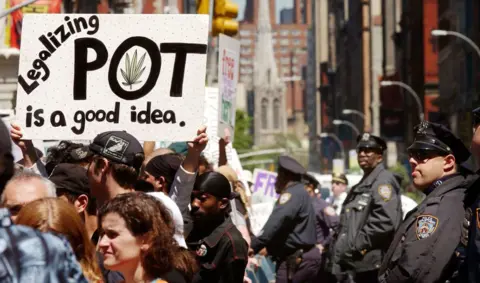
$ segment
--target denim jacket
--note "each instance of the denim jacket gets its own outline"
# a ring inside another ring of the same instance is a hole
[[[48,283],[64,283],[77,282],[86,283],[88,282],[83,275],[80,265],[77,261],[68,241],[62,237],[58,237],[52,234],[47,233],[43,233],[28,227],[12,224],[8,210],[4,209],[0,209],[0,282],[11,283],[33,283],[37,282]]]

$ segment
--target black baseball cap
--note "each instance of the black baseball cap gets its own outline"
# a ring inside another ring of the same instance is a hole
[[[146,173],[147,172],[155,178],[164,177],[168,184],[172,184],[176,173],[183,161],[181,157],[176,154],[165,154],[163,155],[155,156],[149,161],[145,168]]]
[[[73,193],[79,195],[83,194],[90,195],[90,190],[89,183],[87,175],[87,170],[83,167],[79,165],[67,163],[61,163],[54,168],[52,173],[49,178],[55,185],[58,189],[62,189]]]
[[[100,155],[109,160],[133,167],[138,170],[141,166],[144,158],[135,158],[139,154],[143,154],[143,148],[139,141],[133,136],[125,131],[109,131],[97,135],[88,148],[94,153]]]
[[[85,145],[85,146],[78,148],[75,149],[70,152],[70,156],[73,161],[77,162],[81,162],[86,160],[90,157],[93,156],[93,152],[90,150],[88,145]]]

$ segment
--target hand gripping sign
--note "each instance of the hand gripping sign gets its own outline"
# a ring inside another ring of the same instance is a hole
[[[96,15],[82,14],[60,15],[37,15],[29,14],[24,17],[17,99],[17,121],[24,129],[26,138],[45,139],[92,139],[97,133],[109,130],[126,130],[141,140],[160,140],[181,141],[188,140],[202,122],[203,110],[208,32],[208,16],[202,15]]]

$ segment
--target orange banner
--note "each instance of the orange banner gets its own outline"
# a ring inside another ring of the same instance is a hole
[[[9,22],[10,26],[6,29],[10,31],[9,36],[9,42],[6,43],[10,47],[19,49],[21,40],[22,20],[24,13],[60,13],[62,0],[39,0],[31,4],[26,6],[10,14],[10,18]],[[9,6],[12,7],[23,2],[23,0],[10,0]]]

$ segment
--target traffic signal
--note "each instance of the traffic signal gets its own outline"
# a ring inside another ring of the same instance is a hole
[[[239,29],[239,23],[235,20],[238,15],[238,4],[233,3],[229,0],[214,0],[214,7],[212,25],[212,36],[216,36],[221,33],[226,35],[233,36],[237,34]]]
[[[210,4],[209,0],[197,0],[196,3],[196,8],[197,14],[209,14],[209,4]]]

